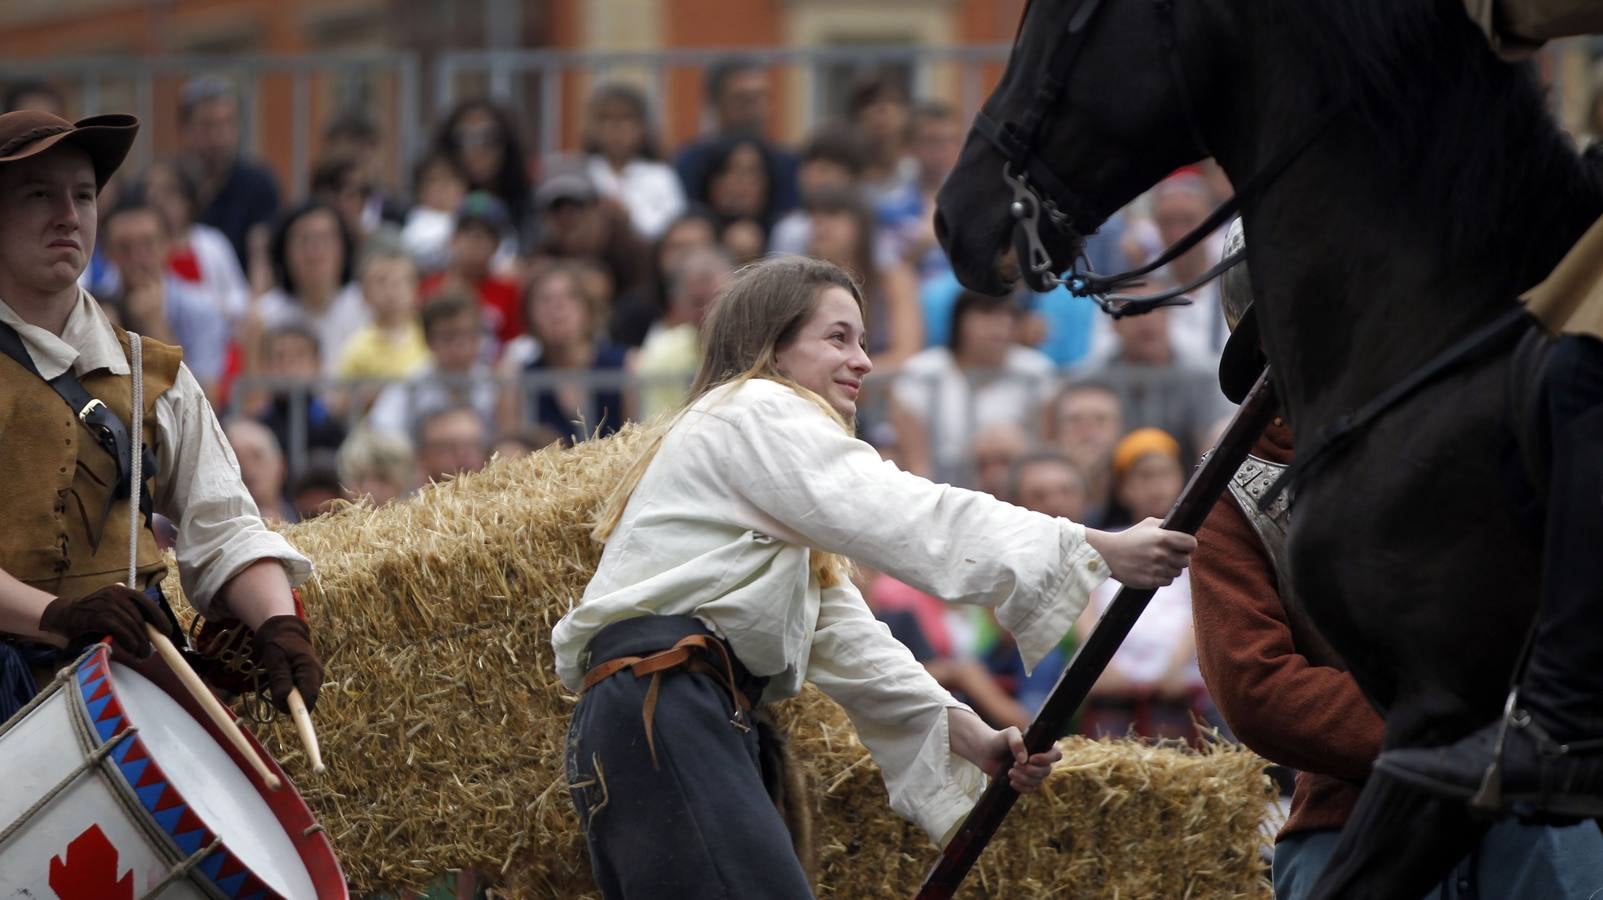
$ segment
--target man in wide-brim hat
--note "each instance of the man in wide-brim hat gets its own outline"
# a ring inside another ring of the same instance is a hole
[[[237,618],[253,630],[256,656],[279,707],[297,687],[309,705],[315,701],[323,672],[304,621],[297,614],[290,588],[310,575],[310,562],[262,524],[217,421],[180,349],[130,334],[112,324],[78,281],[95,247],[98,193],[122,162],[137,134],[139,122],[127,114],[90,117],[74,124],[42,111],[19,111],[0,115],[0,352],[0,613],[0,655],[23,655],[36,665],[59,663],[38,645],[62,647],[110,637],[119,650],[140,656],[150,653],[145,625],[173,631],[177,624],[158,604],[165,565],[150,528],[151,513],[161,513],[178,524],[177,563],[187,596],[209,619]],[[12,661],[0,671],[25,673],[0,687],[0,720],[35,690],[26,668]],[[129,514],[135,468],[142,468],[138,525]],[[131,555],[137,576],[128,582]],[[135,415],[136,386],[143,402]]]

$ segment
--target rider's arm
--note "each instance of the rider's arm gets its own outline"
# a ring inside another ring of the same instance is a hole
[[[1198,661],[1211,698],[1239,739],[1255,752],[1277,763],[1301,770],[1357,781],[1365,779],[1381,745],[1382,723],[1349,674],[1333,667],[1314,664],[1295,647],[1272,565],[1256,533],[1231,498],[1218,502],[1198,533],[1199,549],[1192,560],[1191,581]]]

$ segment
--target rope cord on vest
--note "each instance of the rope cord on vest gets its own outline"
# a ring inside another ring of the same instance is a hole
[[[131,420],[132,428],[130,437],[131,459],[129,498],[129,553],[127,587],[136,590],[141,589],[136,580],[137,574],[140,527],[140,508],[142,481],[143,429],[143,405],[142,340],[138,333],[128,332],[131,355],[132,373],[132,401]]]

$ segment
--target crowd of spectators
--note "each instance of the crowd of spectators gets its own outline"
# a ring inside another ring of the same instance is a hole
[[[859,433],[905,469],[1098,527],[1117,528],[1166,510],[1212,431],[1229,412],[1212,375],[1226,330],[1210,287],[1192,305],[1113,322],[1064,292],[993,297],[962,290],[934,235],[935,193],[956,163],[968,123],[947,101],[913,97],[897,78],[871,77],[855,83],[838,118],[818,125],[792,148],[767,119],[773,86],[767,68],[734,58],[707,71],[707,131],[677,149],[664,147],[652,103],[630,84],[600,84],[586,100],[580,141],[570,152],[536,159],[526,148],[528,121],[494,99],[469,98],[448,111],[402,185],[384,180],[385,134],[358,110],[328,120],[308,184],[286,185],[240,149],[240,108],[232,85],[206,77],[186,83],[178,111],[181,152],[118,179],[102,194],[101,239],[84,284],[124,326],[178,345],[219,411],[250,491],[269,520],[315,516],[338,498],[386,503],[504,456],[611,433],[628,421],[665,416],[681,403],[698,361],[698,326],[735,267],[772,253],[804,253],[843,265],[864,284],[873,375],[862,399]],[[1072,638],[1033,674],[1020,671],[1009,641],[985,612],[951,608],[881,574],[863,573],[866,596],[939,677],[997,723],[1024,724],[1072,652]],[[1086,728],[1180,736],[1204,704],[1189,637],[1189,593],[1183,580],[1160,594],[1098,689]],[[1212,166],[1178,171],[1092,237],[1085,256],[1100,271],[1142,264],[1206,216],[1228,188]],[[1213,240],[1172,264],[1148,289],[1199,274],[1219,257]],[[11,101],[71,114],[46,84],[10,91]],[[1088,609],[1082,635],[1111,592]]]

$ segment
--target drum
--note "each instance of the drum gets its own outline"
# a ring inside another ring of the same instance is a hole
[[[327,837],[282,771],[263,754],[285,785],[278,792],[267,789],[166,670],[152,666],[140,672],[111,660],[105,645],[95,645],[0,729],[0,895],[64,900],[127,900],[197,898],[275,898],[317,900],[348,897],[344,879]]]

